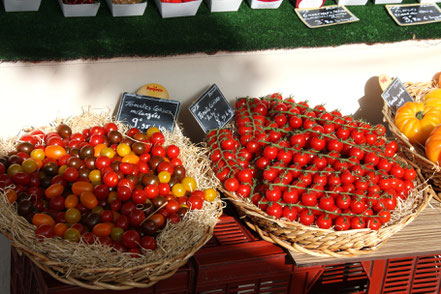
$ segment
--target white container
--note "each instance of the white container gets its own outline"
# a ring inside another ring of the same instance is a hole
[[[239,8],[242,1],[243,0],[205,0],[206,3],[211,12],[220,12],[237,11]]]
[[[366,5],[367,1],[368,0],[337,0],[337,4],[340,6],[349,6],[362,5]]]
[[[31,11],[38,11],[41,3],[41,0],[3,0],[4,7],[6,12]]]
[[[67,17],[91,17],[96,16],[97,13],[100,6],[100,2],[95,3],[91,4],[66,4],[61,1],[63,0],[58,0],[64,16]]]
[[[374,4],[398,4],[402,2],[402,0],[374,0]]]
[[[198,0],[194,1],[178,3],[166,3],[162,2],[159,0],[155,0],[155,2],[157,6],[162,17],[163,18],[179,17],[192,16],[196,15],[197,11],[199,7],[202,2],[202,0]]]
[[[248,0],[248,2],[251,8],[254,9],[278,9],[281,4],[283,0],[269,1],[252,0]]]
[[[139,16],[143,15],[147,6],[147,1],[141,2],[142,3],[124,4],[115,4],[110,0],[106,0],[113,17],[130,16]]]
[[[441,0],[418,0],[419,2],[424,4],[427,3],[434,3],[441,2]]]

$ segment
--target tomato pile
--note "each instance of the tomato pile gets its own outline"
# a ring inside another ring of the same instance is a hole
[[[417,175],[415,170],[399,160],[395,156],[398,146],[395,141],[386,142],[383,136],[386,130],[383,125],[372,126],[367,123],[355,120],[349,116],[344,116],[338,111],[328,112],[322,104],[311,109],[306,101],[296,102],[292,98],[284,99],[278,93],[265,98],[239,98],[236,103],[235,128],[210,131],[207,137],[213,169],[226,190],[241,197],[249,199],[269,215],[291,221],[297,221],[306,226],[315,225],[319,228],[341,230],[368,228],[377,230],[390,220],[392,210],[396,208],[398,198],[405,199],[414,188],[414,181]]]
[[[217,192],[213,189],[198,190],[197,183],[193,177],[188,176],[180,158],[180,148],[172,144],[166,146],[164,134],[154,127],[149,128],[145,134],[133,127],[124,136],[113,122],[102,126],[95,126],[74,134],[67,124],[60,124],[55,131],[46,134],[38,129],[22,136],[15,151],[0,159],[0,188],[11,204],[16,205],[18,214],[36,226],[35,233],[39,239],[57,237],[74,242],[82,241],[90,244],[98,242],[124,252],[141,253],[143,249],[155,250],[156,246],[156,237],[167,224],[180,222],[189,210],[201,209],[206,201],[213,201],[217,196]]]

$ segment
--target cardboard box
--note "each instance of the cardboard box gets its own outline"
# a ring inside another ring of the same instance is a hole
[[[58,0],[64,16],[67,17],[91,17],[96,16],[98,10],[100,6],[100,2],[98,2],[91,4],[65,4],[62,0]]]
[[[199,7],[202,2],[202,0],[198,0],[194,1],[178,3],[162,2],[159,0],[154,0],[163,19],[164,18],[179,17],[192,16],[196,15],[197,11]]]
[[[130,16],[139,16],[143,15],[147,6],[147,1],[141,2],[142,3],[124,4],[116,4],[111,1],[113,0],[106,0],[108,6],[111,11],[113,17]]]
[[[205,0],[206,3],[211,12],[219,12],[236,11],[238,10],[242,1],[243,0]]]
[[[254,9],[278,9],[281,4],[283,0],[270,1],[252,0],[248,0],[248,2],[251,8]]]
[[[368,0],[337,0],[337,4],[341,6],[349,6],[362,5],[366,5],[367,1]]]
[[[38,11],[41,3],[41,0],[3,0],[4,7],[6,12],[31,11]]]

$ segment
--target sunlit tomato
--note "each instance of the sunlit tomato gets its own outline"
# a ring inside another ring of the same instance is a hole
[[[109,171],[105,173],[104,173],[102,177],[102,180],[105,185],[112,188],[113,187],[114,187],[118,184],[119,178],[117,173],[113,171]]]
[[[168,146],[167,145],[166,151],[167,157],[171,159],[179,156],[180,154],[180,150],[178,146],[172,144]]]
[[[161,131],[156,127],[151,127],[147,129],[146,134],[148,139],[150,139],[153,134]]]
[[[124,163],[130,163],[135,165],[139,163],[140,159],[138,158],[140,157],[135,154],[128,154],[123,157],[121,161]]]
[[[187,201],[187,204],[191,210],[197,209],[201,209],[203,206],[203,198],[197,195],[191,194]]]
[[[204,190],[204,194],[205,198],[204,199],[209,202],[210,202],[214,201],[217,197],[217,191],[215,189],[209,188]]]
[[[57,160],[57,159],[66,154],[66,150],[61,146],[55,145],[50,145],[45,148],[45,153],[46,157]]]
[[[149,138],[150,142],[155,145],[157,146],[159,145],[163,145],[165,141],[165,139],[164,135],[160,132],[154,132]]]

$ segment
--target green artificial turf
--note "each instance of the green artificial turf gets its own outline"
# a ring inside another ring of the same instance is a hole
[[[288,0],[284,0],[279,9],[257,10],[251,9],[246,1],[242,2],[238,12],[210,13],[206,4],[202,3],[195,17],[187,17],[162,19],[153,1],[149,0],[147,8],[143,16],[113,18],[105,1],[101,0],[101,6],[96,17],[64,18],[57,0],[43,0],[38,12],[6,12],[0,8],[0,60],[5,61],[23,60],[28,61],[85,59],[92,59],[131,56],[161,56],[201,52],[212,53],[218,51],[247,51],[280,48],[317,47],[356,43],[368,43],[391,42],[412,39],[436,39],[441,37],[441,23],[401,27],[397,25],[388,14],[384,5],[375,5],[370,2],[364,6],[348,6],[349,10],[359,18],[358,22],[313,29],[309,29],[300,21],[295,13],[293,4]],[[416,1],[406,0],[402,3],[416,3]],[[326,5],[336,4],[332,1],[327,0]]]

